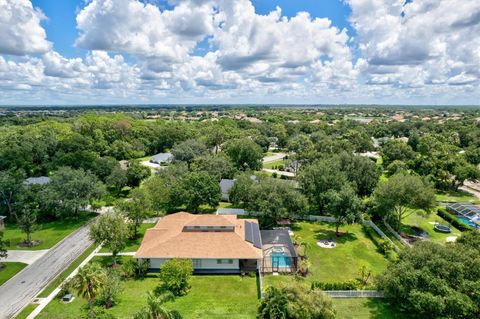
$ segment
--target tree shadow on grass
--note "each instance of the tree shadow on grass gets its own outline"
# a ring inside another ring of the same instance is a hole
[[[317,240],[323,240],[327,239],[335,241],[337,243],[343,244],[349,242],[351,242],[357,240],[357,238],[356,234],[352,233],[348,233],[340,232],[340,236],[337,237],[337,236],[334,230],[324,229],[320,229],[315,231],[314,230],[315,236],[313,237]]]
[[[411,317],[401,312],[396,308],[390,304],[384,299],[372,298],[365,302],[365,306],[369,309],[371,314],[370,318],[377,319],[383,319],[387,318],[392,319],[407,319]]]

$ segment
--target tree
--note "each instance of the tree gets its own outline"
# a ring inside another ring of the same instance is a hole
[[[81,169],[76,170],[68,167],[61,167],[53,175],[50,182],[46,188],[51,192],[54,203],[56,205],[66,214],[70,213],[74,216],[78,216],[79,210],[82,208],[87,206],[93,199],[98,198],[104,193],[104,185],[100,182],[96,176]]]
[[[263,227],[274,226],[279,219],[286,218],[295,218],[296,216],[303,215],[306,209],[307,203],[306,198],[300,193],[296,191],[293,184],[288,181],[265,178],[253,183],[248,191],[249,197],[247,204],[247,208],[249,211],[260,212],[259,220]]]
[[[108,187],[112,190],[118,193],[119,192],[121,191],[123,187],[127,185],[128,181],[126,171],[119,166],[117,166],[112,169],[111,174],[106,177],[105,181]]]
[[[312,208],[318,211],[318,213],[323,213],[326,205],[328,202],[327,192],[330,190],[340,190],[342,186],[348,183],[347,177],[345,173],[341,171],[341,168],[338,161],[331,159],[323,159],[317,161],[312,164],[304,166],[301,170],[299,176],[299,183],[304,193],[307,197]]]
[[[6,258],[8,255],[7,246],[8,248],[8,243],[7,241],[3,239],[3,232],[0,231],[0,270],[2,267],[1,258]]]
[[[403,219],[416,211],[423,211],[426,215],[436,204],[435,197],[433,188],[419,176],[411,175],[407,175],[403,173],[398,173],[389,178],[387,181],[380,182],[373,194],[373,203],[378,214],[384,217],[393,219],[397,230],[399,230]]]
[[[257,315],[257,319],[270,319],[274,318],[297,319],[332,319],[336,317],[336,313],[333,307],[332,301],[319,289],[311,289],[300,282],[294,282],[286,286],[286,285],[279,288],[269,287],[261,300]]]
[[[104,271],[98,263],[90,263],[79,269],[77,274],[72,280],[72,288],[81,296],[87,300],[89,309],[89,318],[94,318],[93,311],[93,302],[99,294],[104,283],[106,279],[106,276]]]
[[[221,126],[215,125],[216,126],[212,126],[208,127],[205,133],[205,139],[207,146],[214,149],[215,154],[217,154],[221,145],[224,143],[227,138],[227,132],[225,128]]]
[[[328,203],[325,210],[331,216],[335,217],[336,235],[339,236],[339,227],[343,225],[353,223],[362,219],[362,215],[361,211],[362,203],[360,199],[356,195],[353,189],[346,183],[339,191],[333,190],[329,190],[327,193]]]
[[[206,204],[212,207],[216,207],[221,199],[221,192],[219,184],[216,179],[205,172],[190,172],[181,177],[179,181],[173,186],[172,193],[172,200],[176,207],[177,206],[185,205],[187,210],[194,212],[197,212],[201,204]]]
[[[415,153],[409,145],[400,140],[397,139],[393,140],[389,140],[383,145],[381,149],[381,153],[384,165],[387,166],[395,160],[400,160],[404,162],[414,159]]]
[[[137,160],[133,160],[129,162],[126,172],[127,184],[127,185],[131,187],[135,187],[140,185],[140,182],[150,176],[151,176],[151,172],[150,168],[143,165],[138,161]]]
[[[182,317],[175,311],[169,310],[163,306],[165,302],[171,301],[175,298],[173,294],[168,292],[164,292],[158,296],[150,292],[149,292],[147,296],[147,307],[142,309],[134,315],[133,319],[179,319]]]
[[[166,210],[171,200],[170,191],[171,193],[171,186],[168,182],[166,178],[162,175],[156,174],[144,182],[141,187],[141,190],[147,193],[153,211],[158,213]]]
[[[229,158],[221,154],[216,156],[212,155],[206,155],[197,157],[193,163],[192,168],[195,171],[203,171],[208,173],[212,176],[219,181],[223,178],[227,178],[229,179],[233,178],[235,171],[233,164]]]
[[[197,140],[191,139],[175,145],[171,152],[173,154],[175,161],[179,161],[186,162],[189,169],[191,164],[195,158],[204,154],[207,153],[207,149],[205,145],[201,142]]]
[[[476,182],[480,177],[480,171],[477,166],[469,163],[465,160],[462,159],[457,161],[453,169],[452,188],[456,191],[458,191],[458,188],[463,185],[466,180],[470,180]]]
[[[33,246],[33,241],[32,243],[31,235],[34,231],[38,229],[37,220],[37,209],[30,207],[25,207],[20,214],[17,219],[17,223],[19,227],[26,235],[26,239],[24,243],[29,247]]]
[[[121,293],[123,289],[121,281],[117,271],[110,270],[105,273],[105,277],[99,292],[98,297],[100,301],[107,309],[112,307],[116,303],[117,299],[119,293]]]
[[[113,265],[116,266],[116,259],[118,252],[125,248],[129,233],[128,227],[124,220],[124,217],[118,213],[114,213],[110,214],[102,214],[95,222],[90,225],[90,238],[98,245],[102,245],[107,248],[112,252],[113,260]]]
[[[480,264],[479,246],[473,247],[466,245],[462,242],[443,245],[429,241],[421,241],[411,248],[400,252],[398,260],[389,264],[386,271],[377,277],[378,288],[384,291],[386,297],[394,305],[414,318],[478,318],[480,314],[480,292],[479,268],[475,266]]]
[[[237,169],[244,171],[247,170],[260,170],[262,167],[262,163],[263,153],[261,147],[250,139],[245,138],[243,139],[238,139],[233,141],[228,144],[225,151],[232,161]]]
[[[160,285],[160,290],[171,292],[175,296],[182,296],[187,294],[190,288],[190,279],[193,272],[193,267],[192,260],[188,259],[170,259],[163,264],[159,273]]]
[[[25,178],[25,174],[21,171],[0,171],[0,207],[5,206],[8,216],[16,218],[14,206],[17,195],[20,193],[23,187],[23,182]]]
[[[348,180],[353,184],[356,191],[359,196],[367,196],[371,194],[378,183],[381,171],[374,161],[366,157],[351,155],[347,153],[343,153],[339,156],[340,168],[346,175]]]
[[[130,199],[125,201],[120,202],[117,206],[118,211],[127,218],[130,223],[132,233],[131,236],[132,239],[136,239],[138,235],[138,227],[142,224],[143,220],[147,218],[151,215],[151,211],[152,207],[150,194],[148,194],[144,189],[138,188],[134,188],[130,193]]]

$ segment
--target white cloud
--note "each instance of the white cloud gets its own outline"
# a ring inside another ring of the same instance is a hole
[[[0,0],[0,54],[18,55],[22,55],[45,52],[49,50],[52,45],[46,39],[46,35],[45,31],[40,24],[40,21],[45,18],[42,12],[38,9],[33,8],[32,3],[28,0]]]
[[[478,85],[480,76],[480,1],[472,0],[415,0],[407,2],[403,0],[347,0],[352,9],[351,22],[357,33],[356,42],[368,66],[363,66],[369,83],[373,84],[380,83],[396,85],[399,87],[428,85],[433,84]]]

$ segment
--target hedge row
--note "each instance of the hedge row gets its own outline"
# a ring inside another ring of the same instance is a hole
[[[446,209],[447,208],[439,207],[436,214],[448,222],[453,226],[459,230],[462,231],[466,231],[473,230],[473,228],[465,224],[460,221],[453,215],[449,213]]]
[[[338,282],[331,282],[333,283],[326,282],[322,282],[316,281],[312,282],[311,287],[313,289],[317,289],[329,291],[332,290],[357,290],[361,289],[361,286],[359,282],[355,280],[350,280],[352,281]]]

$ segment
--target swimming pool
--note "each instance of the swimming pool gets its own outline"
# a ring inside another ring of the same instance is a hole
[[[272,267],[276,268],[278,267],[280,268],[285,267],[289,267],[291,266],[291,262],[290,258],[286,253],[282,252],[272,252],[271,257],[272,263]]]
[[[479,226],[475,224],[475,223],[468,218],[466,217],[457,217],[458,220],[465,224],[474,228],[478,228]]]

